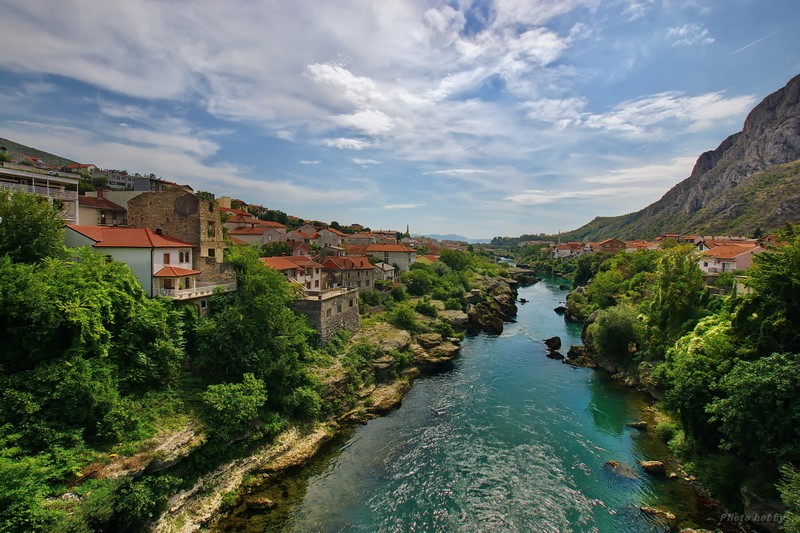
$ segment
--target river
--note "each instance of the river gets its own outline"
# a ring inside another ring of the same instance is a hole
[[[454,531],[587,532],[635,533],[669,531],[665,524],[639,510],[642,505],[668,508],[681,517],[697,517],[697,497],[688,482],[652,477],[636,466],[639,459],[664,459],[668,451],[652,431],[639,432],[625,425],[643,418],[649,399],[609,378],[605,372],[572,367],[547,357],[542,339],[557,335],[562,338],[565,353],[570,344],[580,344],[580,326],[566,322],[552,310],[567,296],[555,280],[547,280],[520,290],[519,296],[530,302],[520,305],[516,323],[507,324],[502,336],[476,336],[463,340],[461,353],[450,368],[434,376],[418,379],[398,410],[358,428],[332,444],[309,465],[264,488],[263,495],[279,503],[277,510],[248,515],[243,506],[214,527],[221,531],[370,532]],[[603,465],[611,459],[632,467],[636,479],[616,475]]]

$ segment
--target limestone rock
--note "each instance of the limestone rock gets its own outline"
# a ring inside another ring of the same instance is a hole
[[[421,346],[427,350],[436,347],[442,343],[442,335],[439,333],[425,333],[417,336],[417,343]]]
[[[646,421],[635,421],[637,422],[632,422],[627,424],[627,426],[638,430],[646,430],[648,429],[648,425]]]
[[[262,511],[274,509],[277,505],[275,502],[267,498],[261,497],[255,497],[253,498],[247,498],[245,502],[248,510],[257,511]]]
[[[663,520],[672,526],[677,525],[677,517],[671,512],[667,510],[654,507],[643,506],[639,509],[645,513],[659,518]]]
[[[604,465],[605,470],[616,477],[626,479],[638,479],[639,476],[633,468],[627,465],[621,463],[615,460],[609,460]]]
[[[553,310],[559,315],[564,315],[566,311],[566,307],[564,306],[558,306]]]
[[[545,344],[549,350],[554,351],[561,349],[562,343],[560,337],[555,336],[544,340]]]
[[[642,468],[649,473],[652,474],[665,475],[666,471],[664,463],[661,461],[654,461],[642,460],[638,462]]]

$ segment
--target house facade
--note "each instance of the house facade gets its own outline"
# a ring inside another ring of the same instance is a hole
[[[72,248],[87,246],[113,260],[126,263],[139,281],[148,296],[162,296],[177,300],[194,302],[201,310],[205,309],[208,297],[217,291],[231,291],[236,289],[235,280],[223,282],[203,278],[203,273],[192,268],[193,260],[193,244],[146,228],[138,228],[68,225],[65,230],[65,244]]]
[[[365,248],[365,253],[369,256],[374,257],[381,261],[392,265],[396,265],[399,273],[407,272],[416,259],[416,250],[399,244],[371,244]]]
[[[752,259],[754,255],[764,251],[764,249],[756,245],[725,245],[712,248],[702,253],[699,263],[700,268],[704,273],[713,274],[741,270],[745,270],[752,265]]]
[[[332,288],[335,287],[346,287],[359,289],[359,293],[369,290],[374,289],[375,275],[375,270],[373,266],[366,257],[353,257],[344,256],[340,257],[328,257],[322,263],[324,272],[327,273],[327,286]]]
[[[105,198],[103,189],[97,189],[96,196],[79,196],[79,218],[83,225],[114,226],[123,226],[127,225],[127,209]]]

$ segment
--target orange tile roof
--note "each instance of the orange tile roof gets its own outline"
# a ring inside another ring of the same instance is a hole
[[[755,245],[721,245],[723,246],[718,246],[704,252],[703,254],[718,259],[733,259],[745,253],[755,250],[759,246]]]
[[[403,245],[395,244],[372,244],[366,247],[366,252],[372,253],[373,252],[416,252],[411,248],[407,247]]]
[[[271,228],[262,227],[241,227],[228,231],[228,235],[262,235]]]
[[[348,235],[334,228],[330,227],[327,228],[324,228],[322,231],[326,230],[331,232],[338,236],[342,237],[346,237]]]
[[[260,258],[260,261],[265,265],[276,270],[303,269],[308,267],[317,268],[323,268],[320,264],[315,262],[307,256],[278,256],[276,257],[268,257]]]
[[[79,196],[79,206],[82,207],[119,211],[126,211],[125,208],[104,198],[91,197],[83,196]]]
[[[192,247],[192,244],[167,235],[159,235],[147,228],[106,227],[98,226],[86,226],[69,224],[67,227],[96,242],[93,247],[149,248],[159,248]]]
[[[165,266],[153,275],[156,277],[181,277],[193,275],[198,275],[203,272],[199,271],[170,266]]]
[[[369,270],[373,269],[373,266],[366,257],[354,257],[342,256],[340,257],[330,257],[326,258],[323,264],[323,268],[326,270]]]

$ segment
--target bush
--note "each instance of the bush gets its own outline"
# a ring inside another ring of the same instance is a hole
[[[609,359],[622,362],[629,360],[633,354],[637,352],[642,341],[644,328],[638,317],[636,309],[627,305],[618,305],[598,312],[596,320],[589,326],[588,331],[591,336],[594,347],[600,355]]]
[[[657,424],[655,429],[656,433],[660,438],[666,442],[669,442],[673,437],[678,429],[677,425],[671,421],[662,421]]]
[[[372,289],[364,291],[360,294],[360,300],[365,306],[372,307],[378,306],[382,303],[383,297],[379,291]]]
[[[395,302],[401,302],[406,300],[410,297],[407,290],[404,286],[397,286],[392,288],[390,294],[392,298]]]
[[[256,379],[251,373],[245,373],[241,383],[229,383],[210,385],[201,397],[203,407],[202,415],[211,435],[219,440],[226,441],[244,433],[248,428],[259,416],[260,411],[267,399],[267,392],[263,381]]]
[[[394,309],[389,313],[388,318],[389,323],[401,329],[403,329],[413,333],[420,332],[422,328],[415,314],[415,311],[409,307],[405,306],[401,306]]]
[[[436,306],[431,303],[430,299],[426,297],[418,301],[415,307],[416,311],[421,314],[433,318],[437,318],[438,312]]]
[[[463,310],[463,304],[459,298],[450,298],[445,301],[445,310]]]

